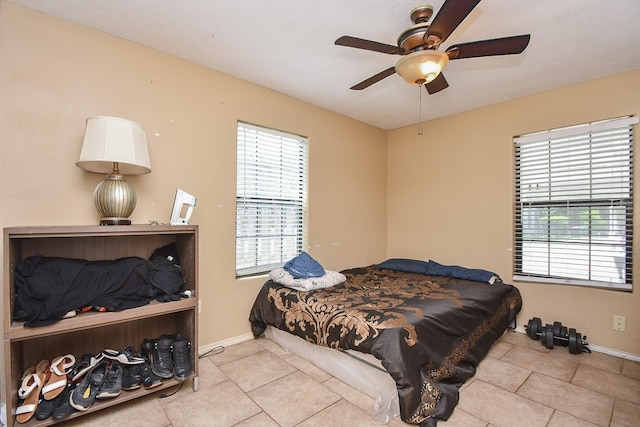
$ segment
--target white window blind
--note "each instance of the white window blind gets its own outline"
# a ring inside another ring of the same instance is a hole
[[[633,190],[633,125],[639,122],[637,117],[625,117],[515,137],[515,163],[516,169],[514,279],[601,287],[632,290]]]
[[[299,254],[304,248],[306,232],[307,192],[307,138],[245,123],[237,122],[237,184],[236,207],[236,277],[266,272],[274,268],[283,266],[285,262]]]

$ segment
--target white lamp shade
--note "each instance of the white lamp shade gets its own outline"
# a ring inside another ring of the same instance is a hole
[[[113,163],[117,161],[119,172],[124,175],[137,175],[146,174],[151,172],[145,132],[141,125],[132,121],[115,117],[98,116],[87,119],[85,134],[82,148],[77,166],[88,171],[107,174],[113,172]]]
[[[433,81],[447,64],[449,59],[448,55],[436,50],[428,49],[413,52],[401,58],[397,63],[395,67],[397,73],[409,84],[421,85]]]

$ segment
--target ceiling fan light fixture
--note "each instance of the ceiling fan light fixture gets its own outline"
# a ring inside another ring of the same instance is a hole
[[[420,85],[428,83],[434,80],[447,65],[449,58],[447,54],[433,49],[427,49],[413,52],[401,58],[397,63],[395,67],[397,73],[409,84]]]

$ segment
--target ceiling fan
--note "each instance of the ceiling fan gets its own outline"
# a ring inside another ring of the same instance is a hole
[[[430,25],[428,22],[433,14],[433,7],[425,4],[415,7],[410,14],[411,21],[415,23],[400,35],[396,46],[349,36],[342,36],[335,41],[336,45],[351,47],[394,55],[403,56],[395,65],[351,87],[352,90],[362,90],[397,72],[408,83],[420,86],[424,85],[430,95],[447,88],[449,84],[441,72],[450,60],[477,57],[518,54],[522,53],[529,43],[530,34],[463,43],[450,46],[443,52],[437,50],[441,45],[476,6],[481,0],[446,0]]]

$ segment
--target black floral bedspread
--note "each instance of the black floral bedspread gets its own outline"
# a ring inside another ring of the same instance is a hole
[[[342,350],[352,349],[373,355],[380,360],[397,384],[401,417],[406,422],[418,424],[439,419],[448,419],[458,401],[458,390],[464,382],[475,374],[475,369],[493,344],[513,321],[522,304],[520,293],[516,287],[498,282],[491,284],[445,277],[401,272],[369,266],[341,271],[348,278],[345,283],[329,288],[310,291],[297,291],[267,280],[256,299],[250,314],[253,334],[257,337],[262,335],[267,325],[295,334],[314,344]]]

